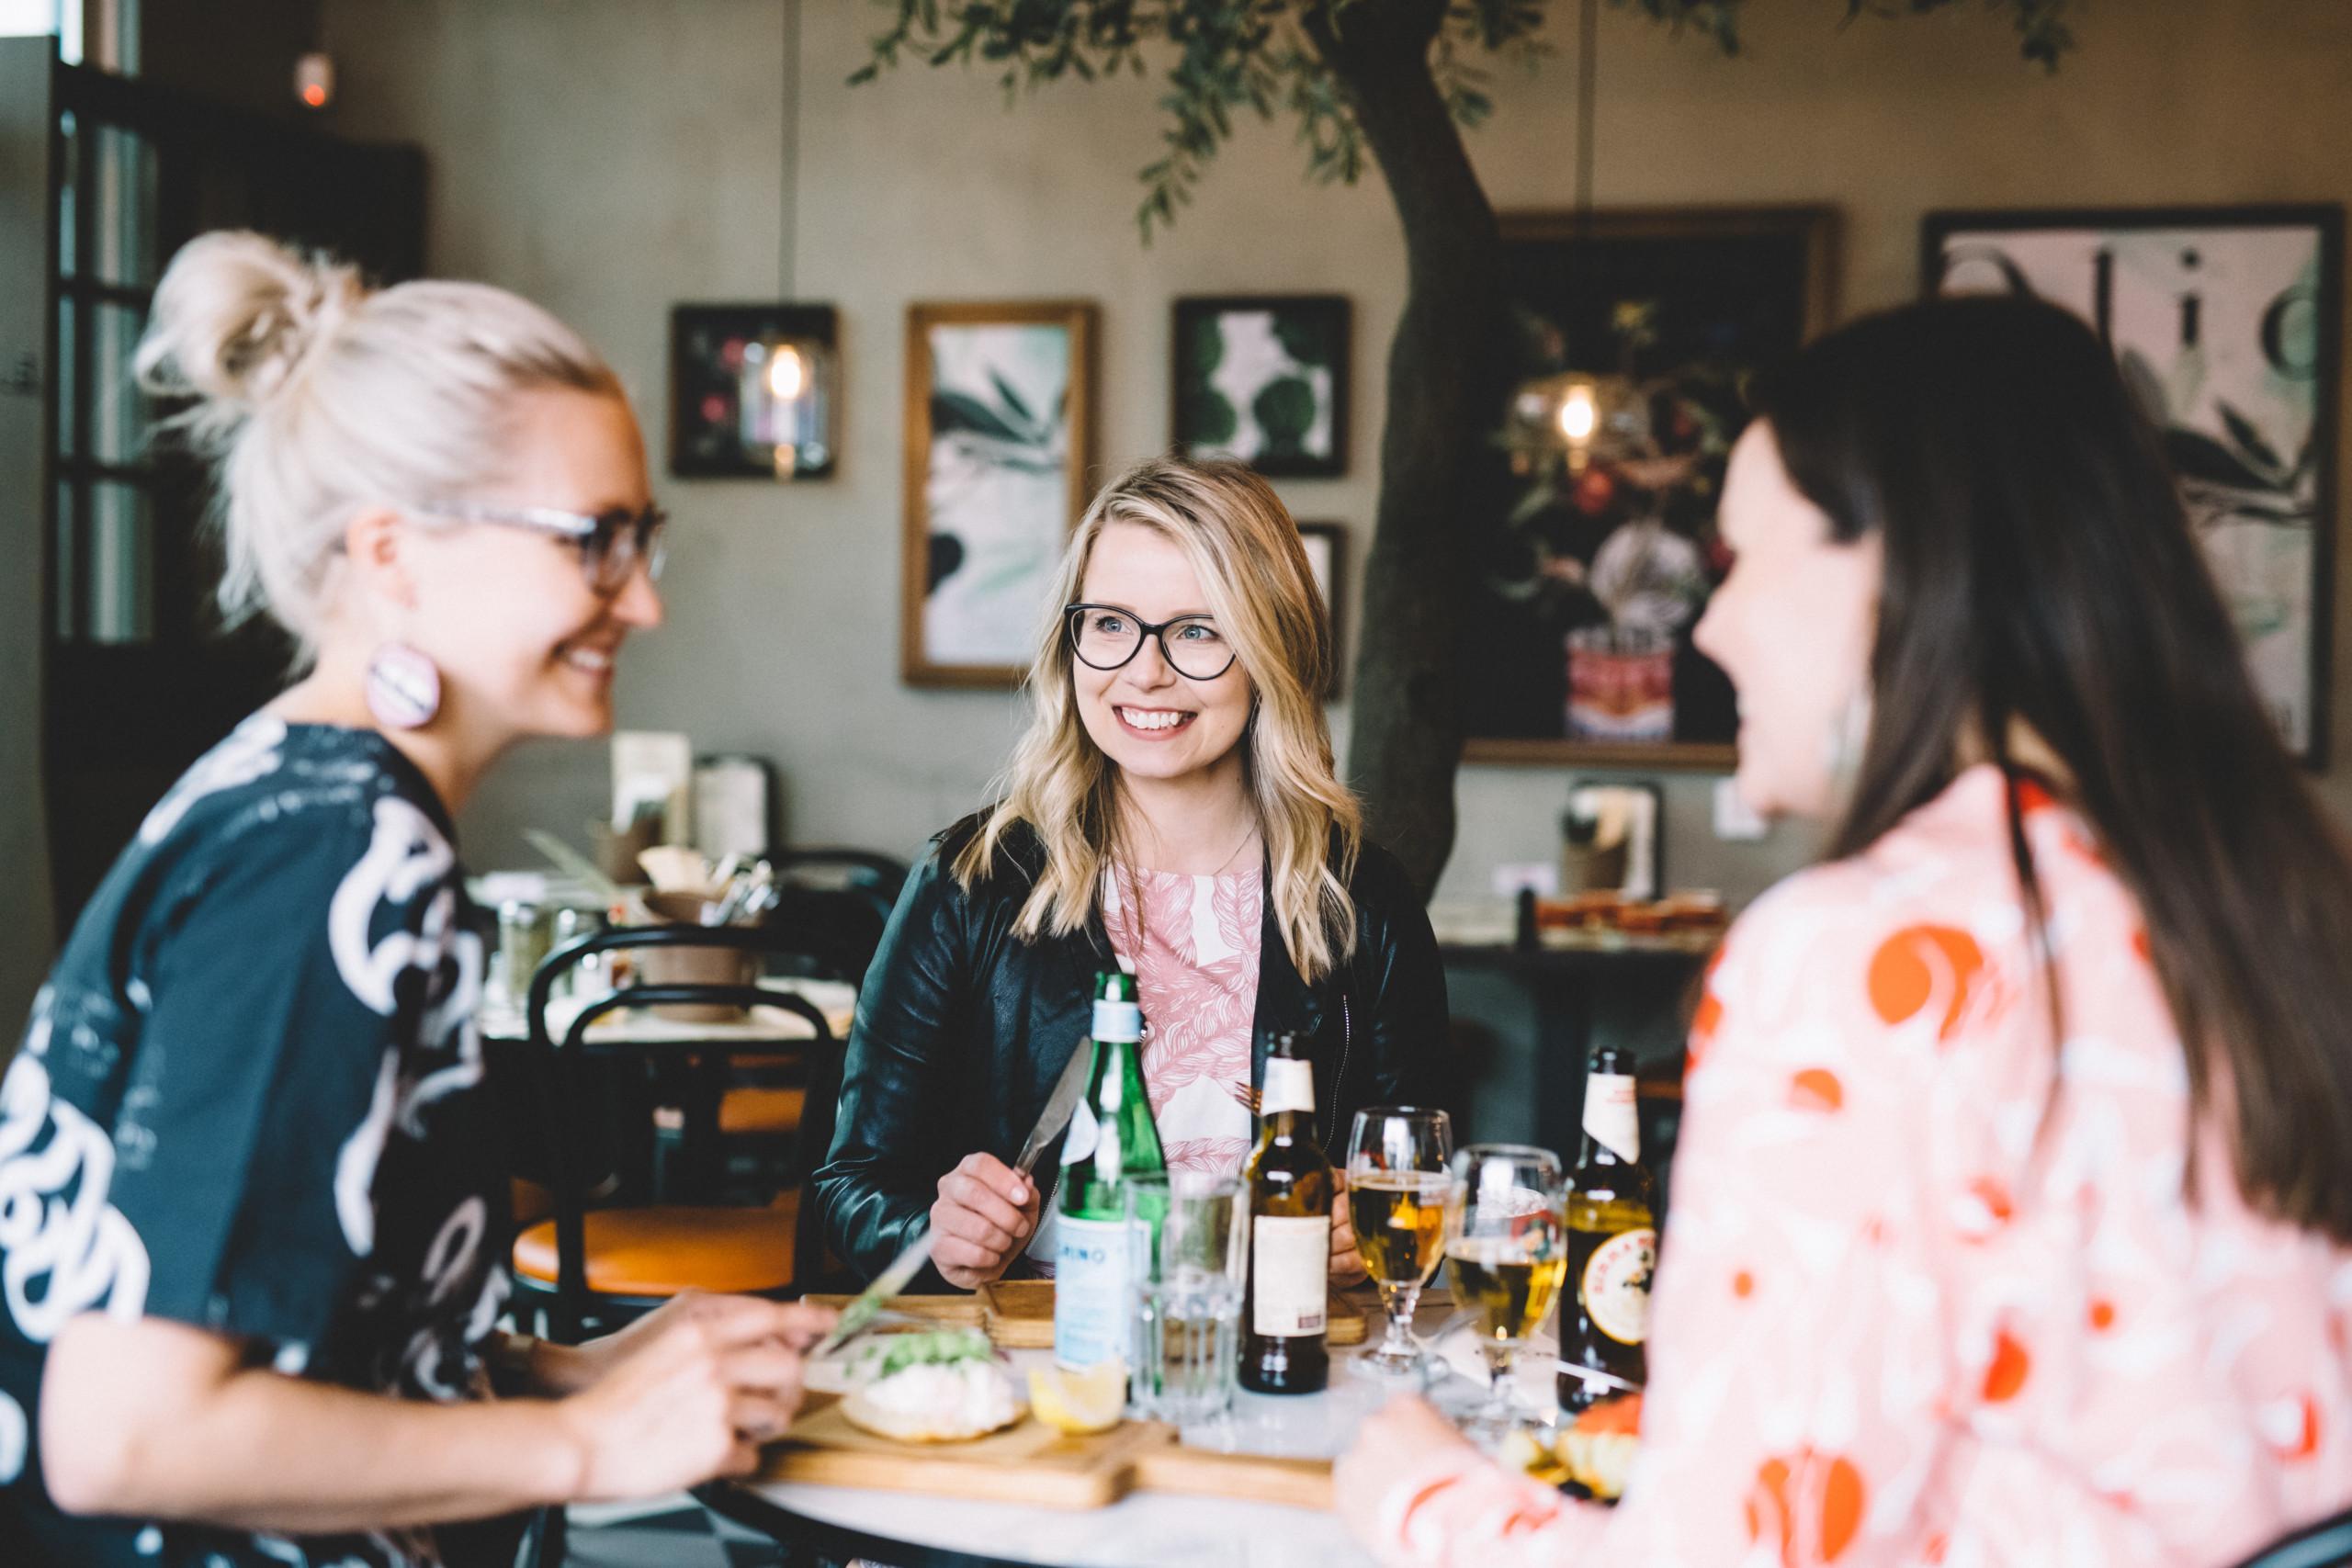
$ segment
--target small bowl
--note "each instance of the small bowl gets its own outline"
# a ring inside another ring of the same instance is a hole
[[[681,945],[640,948],[632,953],[639,983],[649,986],[694,984],[755,987],[763,971],[761,954],[726,947]],[[702,916],[717,908],[715,902],[696,895],[651,893],[641,896],[643,904],[661,924],[702,928]],[[707,1023],[740,1021],[747,1015],[743,1008],[714,1004],[665,1004],[650,1010],[657,1016],[676,1021]]]

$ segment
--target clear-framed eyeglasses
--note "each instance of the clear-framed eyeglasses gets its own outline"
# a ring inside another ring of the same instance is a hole
[[[1184,616],[1156,624],[1146,622],[1125,609],[1105,604],[1080,603],[1065,605],[1065,620],[1071,647],[1079,660],[1098,671],[1114,671],[1134,660],[1148,637],[1158,639],[1162,658],[1179,675],[1203,682],[1221,676],[1236,660],[1237,651],[1207,615]]]
[[[607,597],[619,593],[641,563],[650,580],[659,581],[665,559],[668,514],[656,504],[637,511],[616,508],[596,514],[548,507],[499,505],[457,502],[435,502],[413,508],[419,514],[449,520],[527,529],[564,538],[577,547],[587,582],[593,592]]]

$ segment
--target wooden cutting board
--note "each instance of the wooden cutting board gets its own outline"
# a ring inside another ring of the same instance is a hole
[[[1126,1422],[1103,1434],[1065,1437],[1029,1416],[1007,1429],[963,1443],[908,1444],[865,1432],[848,1422],[837,1395],[810,1394],[786,1435],[766,1450],[759,1479],[922,1492],[936,1495],[1072,1509],[1099,1507],[1125,1495],[1133,1486],[1133,1457],[1138,1448],[1172,1444],[1172,1429],[1155,1423]]]
[[[1029,1416],[1003,1431],[965,1443],[913,1444],[885,1438],[856,1428],[842,1414],[838,1395],[809,1394],[791,1429],[765,1450],[758,1482],[790,1482],[924,1493],[933,1495],[1065,1509],[1102,1507],[1136,1490],[1240,1498],[1321,1509],[1330,1506],[1330,1466],[1327,1461],[1221,1453],[1179,1447],[1173,1427],[1159,1423],[1128,1421],[1104,1433],[1078,1437],[1062,1436]]]
[[[998,1347],[1008,1349],[1042,1349],[1053,1347],[1054,1281],[1047,1280],[1016,1280],[983,1284],[977,1297],[982,1307],[985,1327]],[[1328,1303],[1328,1344],[1339,1348],[1363,1343],[1369,1329],[1363,1307],[1342,1297],[1333,1296]]]
[[[983,1302],[976,1295],[957,1294],[954,1295],[901,1295],[891,1299],[887,1310],[922,1320],[913,1324],[885,1321],[874,1325],[870,1332],[878,1333],[952,1326],[986,1327]],[[845,1294],[815,1294],[804,1298],[808,1303],[840,1312],[857,1298]]]

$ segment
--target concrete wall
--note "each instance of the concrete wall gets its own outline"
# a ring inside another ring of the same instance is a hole
[[[806,0],[797,83],[786,84],[780,0],[325,0],[323,31],[342,71],[339,130],[422,142],[434,156],[433,267],[515,287],[571,319],[606,350],[630,385],[661,461],[666,310],[675,300],[770,298],[777,289],[782,112],[790,89],[800,112],[797,292],[841,306],[848,356],[845,446],[837,479],[812,486],[663,481],[682,530],[667,584],[673,624],[629,649],[619,694],[625,724],[688,729],[700,748],[764,751],[784,770],[791,836],[906,851],[978,800],[1020,718],[1011,696],[907,691],[896,680],[902,326],[910,300],[1081,296],[1102,304],[1101,458],[1116,464],[1165,444],[1169,299],[1182,292],[1344,290],[1357,304],[1356,465],[1345,479],[1281,486],[1299,516],[1350,524],[1353,577],[1373,511],[1386,339],[1402,299],[1402,252],[1384,188],[1308,186],[1289,126],[1245,127],[1172,232],[1145,249],[1135,236],[1136,171],[1158,154],[1152,83],[1067,84],[1008,110],[991,75],[910,69],[854,92],[842,85],[882,13],[850,0]],[[2304,0],[2138,0],[2085,10],[2081,52],[2052,80],[2019,62],[2007,28],[1971,5],[1920,21],[1838,23],[1838,0],[1749,8],[1750,51],[1734,62],[1611,10],[1601,20],[1597,191],[1600,204],[1830,202],[1843,209],[1842,303],[1849,311],[1911,297],[1919,214],[1937,206],[2346,200],[2352,191],[2341,107],[2352,100],[2352,7]],[[1498,113],[1471,148],[1498,206],[1565,208],[1573,190],[1573,27],[1538,74],[1498,73]],[[1483,895],[1492,864],[1552,857],[1566,780],[1557,770],[1464,769],[1462,840],[1441,896]],[[520,860],[519,826],[573,828],[603,800],[603,758],[587,748],[529,750],[484,792],[467,826],[476,863]],[[1749,896],[1803,858],[1802,836],[1722,846],[1707,827],[1708,780],[1668,780],[1668,878]],[[2334,728],[2352,756],[2352,658],[2338,657]],[[2324,780],[2338,807],[2352,807],[2352,765]]]

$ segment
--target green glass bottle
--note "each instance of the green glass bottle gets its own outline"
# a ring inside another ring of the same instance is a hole
[[[1080,1370],[1130,1352],[1134,1241],[1126,1227],[1125,1184],[1135,1177],[1165,1173],[1164,1156],[1144,1084],[1140,1055],[1143,1020],[1134,978],[1121,971],[1105,971],[1096,980],[1091,1036],[1077,1047],[1093,1053],[1089,1089],[1074,1112],[1063,1147],[1055,1236],[1055,1360],[1065,1369]]]

